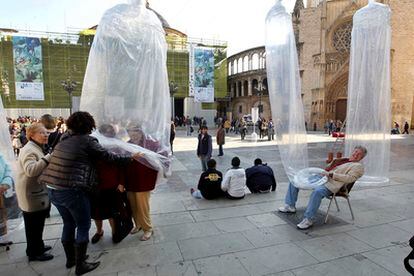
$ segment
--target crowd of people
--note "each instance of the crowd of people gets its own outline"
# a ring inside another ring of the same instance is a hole
[[[14,180],[10,165],[0,154],[0,192],[2,194],[14,186],[16,193],[18,206],[22,212],[27,244],[26,251],[29,261],[47,261],[53,259],[53,255],[47,252],[52,249],[43,242],[44,222],[49,215],[51,203],[55,206],[63,220],[63,227],[61,239],[66,257],[66,268],[76,267],[76,274],[81,275],[93,270],[99,266],[99,262],[87,262],[87,249],[92,218],[96,226],[96,232],[92,237],[92,243],[98,243],[104,234],[103,221],[108,220],[112,231],[111,235],[114,243],[121,242],[127,235],[142,232],[140,240],[145,241],[151,238],[153,230],[150,214],[150,194],[157,182],[158,171],[146,161],[142,152],[131,153],[120,147],[103,147],[91,133],[96,127],[94,119],[88,112],[76,112],[65,121],[47,114],[37,119],[27,117],[9,121],[11,133],[24,132],[27,141],[23,142],[17,161],[17,167]],[[131,144],[150,150],[156,143],[147,139],[140,129],[131,127],[127,129]],[[97,131],[106,138],[113,138],[116,134],[115,128],[109,124],[102,124]],[[0,204],[0,221],[2,226],[0,236],[6,233],[7,216],[4,211],[4,204]]]
[[[9,125],[9,132],[11,137],[13,149],[16,158],[19,156],[20,150],[28,141],[27,137],[26,132],[27,127],[34,123],[39,122],[44,124],[51,137],[49,140],[53,140],[52,143],[56,144],[61,134],[65,132],[67,129],[64,118],[63,117],[53,118],[50,114],[46,114],[38,118],[31,116],[21,116],[15,119],[7,118],[7,121]]]

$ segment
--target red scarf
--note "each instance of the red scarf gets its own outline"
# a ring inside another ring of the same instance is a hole
[[[348,158],[344,158],[340,159],[336,159],[324,170],[329,171],[330,171],[341,165],[351,162]]]

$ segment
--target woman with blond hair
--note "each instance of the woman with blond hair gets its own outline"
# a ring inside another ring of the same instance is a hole
[[[45,221],[50,203],[47,191],[46,186],[38,183],[38,178],[49,163],[50,157],[49,153],[46,156],[43,150],[48,141],[48,133],[44,126],[40,123],[34,123],[26,128],[26,133],[28,142],[21,150],[18,160],[17,172],[16,191],[19,206],[23,213],[27,246],[26,253],[30,261],[47,261],[53,259],[53,255],[45,253],[52,248],[44,245],[43,238],[43,233]]]

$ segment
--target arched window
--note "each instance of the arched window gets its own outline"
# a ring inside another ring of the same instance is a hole
[[[238,70],[237,61],[238,60],[234,60],[233,63],[233,74],[237,74],[238,73],[237,68]]]
[[[238,59],[238,73],[244,72],[243,71],[243,61],[241,57]]]
[[[228,76],[231,76],[232,74],[232,64],[230,61],[228,64]]]
[[[249,71],[249,60],[248,56],[245,56],[243,60],[243,68],[244,70],[242,71],[246,72],[244,71]]]
[[[255,53],[252,58],[252,70],[258,70],[259,68],[259,55],[256,53]]]

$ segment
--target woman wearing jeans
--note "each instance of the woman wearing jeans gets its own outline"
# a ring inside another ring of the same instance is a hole
[[[76,263],[76,274],[81,275],[95,269],[100,263],[87,263],[85,259],[89,237],[89,231],[91,224],[91,215],[89,193],[95,189],[97,183],[96,168],[96,164],[98,160],[121,165],[126,165],[132,160],[130,156],[123,156],[112,154],[101,146],[98,142],[98,140],[90,135],[95,126],[95,122],[92,116],[86,112],[76,112],[69,117],[67,121],[68,131],[62,136],[61,140],[54,150],[49,165],[40,178],[40,181],[48,186],[49,190],[49,194],[52,202],[57,208],[63,220],[62,242],[67,259],[66,266],[68,268],[73,267]]]

